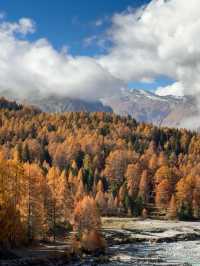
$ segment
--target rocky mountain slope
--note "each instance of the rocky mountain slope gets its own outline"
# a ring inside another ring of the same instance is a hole
[[[197,115],[197,110],[195,102],[195,99],[189,96],[185,97],[164,96],[160,96],[148,91],[142,90],[138,90],[135,89],[131,90],[125,90],[119,95],[115,95],[112,97],[105,99],[103,99],[103,103],[111,107],[115,113],[122,115],[129,115],[133,116],[136,120],[144,122],[148,122],[153,123],[157,125],[161,125],[177,127],[184,126],[185,121],[191,117]]]
[[[112,108],[103,104],[99,101],[89,101],[77,99],[72,99],[67,97],[59,98],[61,97],[51,96],[46,98],[38,99],[34,99],[30,101],[30,103],[38,107],[43,111],[48,112],[82,112],[80,111],[89,112],[112,112]]]

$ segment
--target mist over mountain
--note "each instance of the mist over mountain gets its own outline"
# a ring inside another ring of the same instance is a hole
[[[37,94],[30,94],[26,97],[22,98],[17,96],[12,93],[12,90],[2,90],[1,96],[2,96],[10,100],[13,100],[19,103],[21,103],[35,106],[44,112],[56,113],[65,112],[82,112],[80,111],[87,112],[113,112],[112,108],[103,103],[99,100],[92,100],[90,99],[86,100],[79,98],[73,98],[65,96],[62,97],[58,95],[54,94],[48,96],[48,95],[41,97],[41,95]]]
[[[170,95],[164,96],[160,96],[152,92],[140,89],[122,89],[120,92],[108,97],[98,100],[86,100],[75,98],[65,97],[61,97],[55,94],[47,97],[41,98],[37,94],[23,100],[12,96],[8,91],[3,94],[10,99],[13,99],[20,103],[27,103],[35,106],[45,112],[59,113],[60,112],[113,112],[123,116],[130,115],[138,121],[143,122],[152,123],[159,126],[179,127],[183,127],[191,129],[195,129],[194,124],[194,117],[198,117],[198,110],[195,98],[191,96],[174,96]]]
[[[75,99],[67,97],[60,98],[60,97],[54,95],[45,98],[37,99],[30,100],[30,103],[40,108],[42,111],[47,112],[59,113],[62,112],[82,112],[80,111],[87,112],[112,112],[112,108],[108,106],[103,104],[99,101],[90,101],[78,99]]]

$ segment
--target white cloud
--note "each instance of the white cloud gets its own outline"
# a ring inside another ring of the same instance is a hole
[[[24,98],[38,94],[40,96],[51,94],[56,94],[87,99],[95,99],[107,96],[116,92],[124,85],[124,82],[114,77],[107,71],[92,57],[74,57],[68,53],[67,47],[63,49],[59,52],[53,48],[51,44],[45,39],[40,39],[34,42],[30,42],[26,40],[26,34],[31,33],[35,31],[35,26],[34,22],[26,18],[22,18],[18,22],[12,23],[4,21],[5,22],[0,23],[0,88],[1,92],[5,90],[11,91],[13,95]]]
[[[99,19],[95,21],[95,26],[98,27],[102,26],[103,24],[103,20],[101,19]]]
[[[14,34],[19,33],[23,35],[27,35],[26,34],[35,32],[35,22],[28,18],[21,18],[18,22],[12,23],[5,21],[3,21],[0,25],[0,33],[4,35],[10,35],[14,36]]]
[[[131,9],[126,12],[114,15],[112,27],[108,30],[108,35],[113,44],[107,55],[99,57],[99,62],[115,76],[127,82],[133,80],[151,79],[161,75],[165,75],[177,81],[173,86],[170,91],[181,93],[184,91],[184,94],[195,94],[200,91],[200,9],[199,0],[192,0],[188,1],[182,0],[171,0],[167,1],[161,0],[153,0],[150,4],[136,11]],[[177,87],[177,84],[182,84],[182,86]],[[181,92],[177,91],[180,87]],[[169,87],[165,89],[169,90]]]
[[[160,96],[172,95],[175,96],[183,96],[184,94],[184,89],[181,83],[180,82],[176,82],[171,85],[163,87],[159,87],[156,91],[155,93]]]
[[[84,39],[84,46],[87,47],[91,46],[94,42],[95,44],[97,40],[97,36],[95,35],[88,37]]]
[[[34,22],[24,17],[14,24],[3,20],[0,23],[0,88],[5,89],[11,89],[19,95],[29,94],[34,91],[40,94],[45,94],[56,93],[73,97],[91,98],[99,98],[116,93],[129,82],[134,81],[151,81],[160,75],[164,75],[177,81],[174,84],[165,88],[159,88],[158,93],[167,94],[199,94],[200,90],[200,9],[199,0],[192,0],[188,1],[184,0],[152,0],[148,5],[137,10],[130,8],[126,11],[119,14],[115,14],[112,19],[112,26],[108,29],[107,34],[108,39],[101,38],[95,36],[99,44],[104,45],[111,42],[112,44],[106,54],[98,57],[83,57],[79,56],[75,57],[69,54],[68,50],[59,51],[55,50],[47,40],[43,39],[31,42],[26,39],[26,34],[33,33],[36,29]],[[85,40],[87,46],[94,40],[94,36]]]

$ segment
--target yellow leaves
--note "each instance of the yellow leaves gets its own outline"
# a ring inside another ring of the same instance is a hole
[[[26,191],[24,186],[25,178],[24,172],[22,166],[11,160],[7,161],[4,160],[0,162],[0,219],[0,243],[3,242],[3,244],[7,245],[11,244],[16,245],[24,238],[24,234],[21,234],[22,227],[22,223],[21,214],[23,213],[22,208],[22,203],[21,205],[22,200],[25,195]]]
[[[25,228],[23,223],[21,222],[19,210],[18,212],[15,207],[12,203],[9,203],[9,204],[5,206],[1,206],[0,213],[0,218],[1,216],[0,223],[0,245],[8,247],[11,246],[16,246],[20,244],[25,240]]]
[[[167,156],[166,156],[164,152],[161,152],[158,157],[158,165],[161,166],[167,166],[168,164]]]
[[[139,191],[138,196],[142,198],[144,202],[147,202],[149,197],[149,191],[150,193],[149,188],[150,182],[147,170],[144,170],[142,173],[139,186]]]
[[[172,187],[168,179],[163,179],[158,185],[156,188],[156,194],[155,201],[157,206],[160,207],[164,207],[164,208],[168,207],[169,201],[171,197],[172,191]]]
[[[118,149],[111,152],[110,153],[106,160],[106,166],[104,171],[104,175],[108,177],[110,181],[122,182],[124,178],[126,169],[128,164],[133,160],[135,159],[135,154],[132,152],[124,150]]]
[[[81,178],[80,181],[76,184],[76,186],[77,184],[76,191],[77,189],[75,197],[75,202],[79,201],[83,198],[85,194],[85,190],[84,186],[83,181]]]
[[[94,252],[98,250],[104,250],[106,246],[106,243],[104,239],[99,231],[92,229],[94,230],[87,231],[83,233],[81,241],[82,247],[85,251],[90,252]]]
[[[180,202],[186,201],[191,202],[192,193],[192,189],[191,184],[189,181],[184,178],[183,178],[177,183],[176,188],[176,192],[177,190],[176,195],[177,201]]]
[[[101,211],[101,213],[104,212],[106,212],[107,204],[106,198],[104,193],[102,191],[98,191],[95,198],[95,203],[96,201],[97,205]]]
[[[174,204],[174,200],[171,196],[173,193],[177,205],[181,200],[191,201],[196,214],[200,204],[200,149],[200,135],[183,130],[177,130],[166,128],[160,128],[142,123],[137,123],[129,117],[122,117],[111,114],[98,113],[92,114],[85,113],[51,114],[35,114],[27,110],[19,113],[15,112],[5,112],[0,110],[1,117],[0,138],[0,205],[9,206],[10,203],[14,204],[14,212],[20,217],[20,221],[34,225],[34,230],[40,222],[38,216],[46,219],[44,223],[46,228],[61,225],[64,220],[71,220],[75,205],[75,225],[80,229],[99,228],[99,218],[98,207],[106,214],[122,214],[121,207],[124,203],[124,198],[128,201],[127,192],[132,203],[138,198],[142,198],[145,207],[149,213],[148,203],[156,201],[158,205],[167,208],[170,201]],[[33,163],[22,163],[22,150],[25,160]],[[8,214],[8,227],[12,223]],[[9,213],[13,213],[10,208]]]
[[[172,178],[172,172],[170,168],[168,166],[164,165],[165,166],[162,166],[156,171],[155,176],[155,183],[158,184],[163,180],[166,179],[171,180]]]
[[[82,200],[77,203],[74,212],[74,226],[75,230],[78,230],[82,232],[85,230],[90,230],[94,229],[98,230],[100,227],[101,223],[99,214],[95,201],[92,197],[88,196],[85,196]]]
[[[177,218],[177,208],[176,199],[174,195],[174,193],[171,197],[171,199],[169,205],[167,216],[169,219],[173,219]]]
[[[97,192],[101,192],[99,191],[103,192],[104,190],[103,184],[102,180],[99,180],[97,184],[97,189],[96,187]]]

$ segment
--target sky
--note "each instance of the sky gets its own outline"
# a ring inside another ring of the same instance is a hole
[[[57,1],[53,0],[52,1],[46,0],[41,1],[29,0],[20,0],[16,1],[12,0],[0,0],[0,11],[9,22],[15,22],[24,17],[32,19],[36,24],[37,29],[34,34],[27,36],[27,40],[34,41],[41,38],[46,38],[56,50],[61,50],[64,45],[73,56],[96,56],[106,53],[106,49],[105,45],[99,45],[100,39],[105,33],[107,29],[111,24],[111,19],[114,14],[117,13],[123,12],[129,8],[136,9],[144,5],[148,4],[151,0],[119,0],[115,1],[111,0],[84,0],[69,1],[61,0]],[[138,88],[152,90],[160,86],[172,84],[172,80],[164,76],[160,76],[150,83],[134,81],[134,80],[128,82],[128,87],[133,88]]]
[[[54,94],[76,98],[80,98],[93,100],[111,96],[120,93],[122,89],[139,88],[153,91],[160,95],[195,95],[200,103],[200,16],[200,9],[199,0],[131,0],[76,0],[72,1],[60,0],[43,1],[29,0],[0,0],[0,93],[10,92],[20,98],[27,98],[33,95],[40,97]]]
[[[122,12],[129,7],[136,8],[149,2],[150,1],[145,0],[73,0],[75,1],[69,0],[44,0],[40,1],[34,0],[0,0],[0,10],[5,13],[8,20],[14,22],[23,17],[29,17],[37,23],[37,31],[32,38],[36,40],[36,39],[45,37],[51,42],[56,49],[60,49],[64,45],[70,46],[70,52],[74,55],[93,55],[99,53],[99,47],[90,47],[90,49],[84,45],[84,40],[91,36],[103,33],[111,22],[110,19],[114,13]]]

